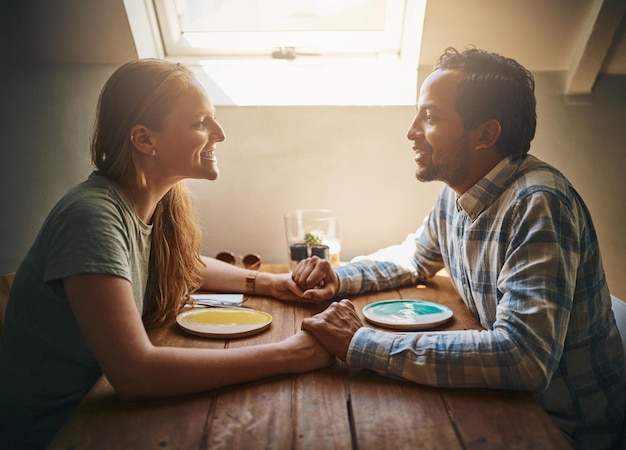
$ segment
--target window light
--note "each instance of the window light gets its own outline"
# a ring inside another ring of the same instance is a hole
[[[425,0],[145,0],[148,15],[159,32],[150,34],[158,37],[165,58],[183,62],[193,67],[205,84],[214,103],[221,105],[414,105],[416,100],[417,69]],[[126,0],[131,27],[137,41],[133,20],[138,20],[137,14],[132,14]]]

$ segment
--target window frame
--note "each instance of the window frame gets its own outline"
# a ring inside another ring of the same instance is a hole
[[[177,18],[174,0],[144,0],[143,10],[132,0],[124,0],[140,57],[158,57],[187,64],[198,72],[215,105],[414,105],[417,97],[417,72],[426,0],[389,0],[391,5],[402,12],[401,27],[396,26],[394,32],[385,38],[385,46],[376,51],[367,50],[366,45],[381,37],[379,32],[292,32],[295,57],[273,58],[268,53],[270,43],[273,50],[292,50],[279,45],[280,34],[264,32],[264,52],[243,46],[237,53],[230,40],[219,37],[220,32],[207,35],[215,38],[220,47],[193,47],[189,36],[182,32]],[[336,48],[323,53],[307,46],[317,33],[338,36],[348,34],[359,37],[359,46],[354,46],[351,53]],[[303,90],[285,89],[285,82],[303,86],[315,71],[331,83],[338,83],[336,100],[331,96],[308,94]],[[245,86],[236,87],[238,74],[241,70],[251,73],[276,74],[267,76],[266,82],[256,85],[248,79]],[[366,78],[361,85],[371,87],[350,93],[350,77]],[[258,33],[238,32],[245,39],[259,41]],[[151,24],[151,32],[147,33],[144,25],[136,22],[147,19]],[[385,95],[391,89],[399,90],[393,95]],[[144,37],[144,43],[138,42],[137,34]],[[142,56],[140,49],[148,49]],[[353,64],[353,69],[347,69],[348,64]],[[146,44],[146,39],[152,39],[152,43]],[[305,53],[316,53],[312,57]]]
[[[322,57],[336,56],[347,57],[358,57],[383,55],[387,58],[400,57],[403,52],[402,43],[405,26],[404,22],[405,10],[413,0],[387,0],[384,31],[259,31],[197,32],[183,31],[178,21],[175,0],[153,0],[155,12],[158,18],[165,51],[168,56],[190,56],[218,58],[233,58],[270,57],[274,48],[294,47],[297,53],[318,55]]]

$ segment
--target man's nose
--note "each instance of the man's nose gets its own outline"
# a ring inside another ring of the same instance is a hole
[[[407,138],[412,141],[416,139],[422,131],[420,127],[416,117],[411,124],[407,132]]]

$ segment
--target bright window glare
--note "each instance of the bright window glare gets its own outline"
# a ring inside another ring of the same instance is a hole
[[[425,4],[425,0],[144,0],[147,9],[152,8],[152,40],[157,38],[166,58],[194,67],[216,105],[414,105],[416,100],[417,70]],[[129,14],[129,20],[132,26],[133,14]],[[124,0],[128,6],[132,0]]]
[[[359,61],[346,61],[329,64],[295,64],[291,62],[267,61],[258,61],[254,63],[254,69],[250,71],[250,61],[233,61],[221,64],[209,61],[201,61],[198,76],[205,86],[213,102],[217,105],[415,105],[417,96],[417,68],[400,64],[396,61],[377,61],[364,59]]]

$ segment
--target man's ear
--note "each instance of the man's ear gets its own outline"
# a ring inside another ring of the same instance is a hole
[[[501,132],[501,126],[499,121],[495,119],[490,119],[480,124],[473,130],[474,138],[474,148],[477,149],[487,148],[495,146]]]
[[[146,126],[140,125],[136,125],[131,128],[130,135],[130,140],[135,149],[142,153],[153,155],[155,152],[155,147],[151,139],[150,134],[150,130]]]

